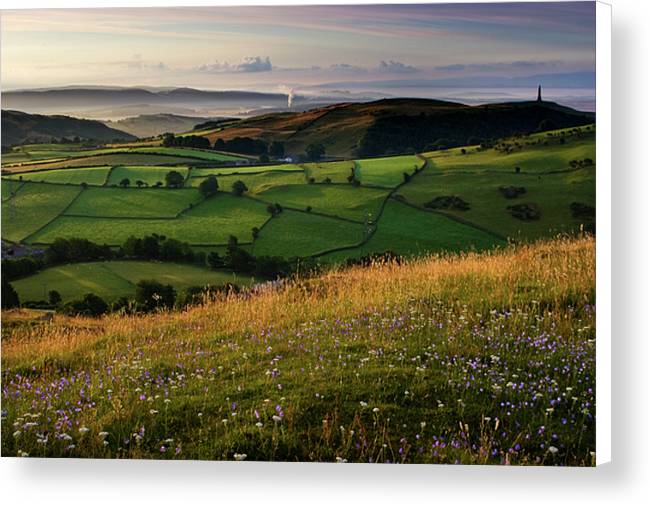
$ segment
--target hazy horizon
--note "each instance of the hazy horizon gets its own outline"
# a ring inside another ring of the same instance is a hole
[[[398,97],[405,89],[427,98],[444,98],[455,94],[436,95],[444,88],[476,88],[473,96],[459,92],[456,98],[468,101],[506,99],[514,93],[506,89],[522,88],[526,95],[528,86],[482,85],[482,80],[494,78],[505,80],[537,75],[551,96],[568,105],[594,103],[594,87],[570,83],[573,73],[595,73],[595,2],[555,3],[457,4],[351,6],[296,6],[63,9],[2,11],[2,90],[50,88],[67,86],[186,87],[215,90],[221,89],[317,95],[338,86],[342,92],[368,92]],[[568,75],[565,83],[546,84],[545,76]],[[574,89],[567,97],[552,91],[556,89]],[[436,83],[462,83],[444,86]]]

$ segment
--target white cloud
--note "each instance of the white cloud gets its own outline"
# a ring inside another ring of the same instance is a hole
[[[391,60],[387,61],[382,60],[378,66],[378,70],[383,73],[399,74],[419,72],[417,68],[400,62]]]

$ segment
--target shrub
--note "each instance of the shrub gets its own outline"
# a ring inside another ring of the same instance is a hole
[[[457,196],[440,196],[424,204],[424,207],[432,209],[443,209],[465,211],[470,209],[470,205],[464,200]]]
[[[176,296],[176,290],[170,285],[165,285],[154,280],[141,280],[136,286],[135,301],[144,311],[153,311],[157,309],[164,309],[171,308],[174,304]]]
[[[63,312],[70,315],[80,315],[94,317],[100,316],[108,312],[109,306],[102,298],[93,293],[88,293],[81,299],[71,301],[65,304],[63,308]]]
[[[232,185],[232,193],[237,196],[241,196],[244,193],[248,191],[248,189],[246,185],[243,181],[239,180],[236,180]]]

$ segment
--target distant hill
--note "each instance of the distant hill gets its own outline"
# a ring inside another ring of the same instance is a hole
[[[207,122],[218,120],[218,118],[212,118],[196,116],[188,116],[160,113],[162,114],[152,114],[140,115],[115,121],[103,121],[107,126],[121,130],[141,138],[156,136],[166,132],[174,133],[174,134],[188,131],[193,129],[196,125]]]
[[[101,141],[111,141],[115,139],[128,140],[133,140],[137,138],[126,132],[111,128],[98,121],[74,118],[66,116],[49,116],[32,114],[11,110],[1,110],[1,142],[3,147],[28,142],[46,142],[52,139],[71,138],[78,137],[82,139],[91,139]]]
[[[273,140],[285,142],[285,152],[292,154],[303,153],[310,143],[322,143],[330,156],[371,156],[473,144],[512,135],[537,131],[544,120],[548,129],[578,126],[594,122],[594,114],[578,111],[550,102],[517,102],[472,106],[452,102],[424,99],[398,98],[362,103],[343,103],[301,112],[272,113],[243,120],[234,125],[205,135],[213,142],[218,138],[228,140],[238,137],[258,138],[269,142]]]

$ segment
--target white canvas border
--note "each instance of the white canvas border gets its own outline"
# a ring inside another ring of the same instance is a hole
[[[596,212],[597,231],[596,235],[597,259],[597,280],[596,285],[597,317],[596,366],[597,375],[596,398],[596,464],[601,465],[611,461],[611,369],[612,365],[611,332],[611,190],[611,36],[612,8],[610,4],[598,0],[596,7],[596,162],[597,169]]]

